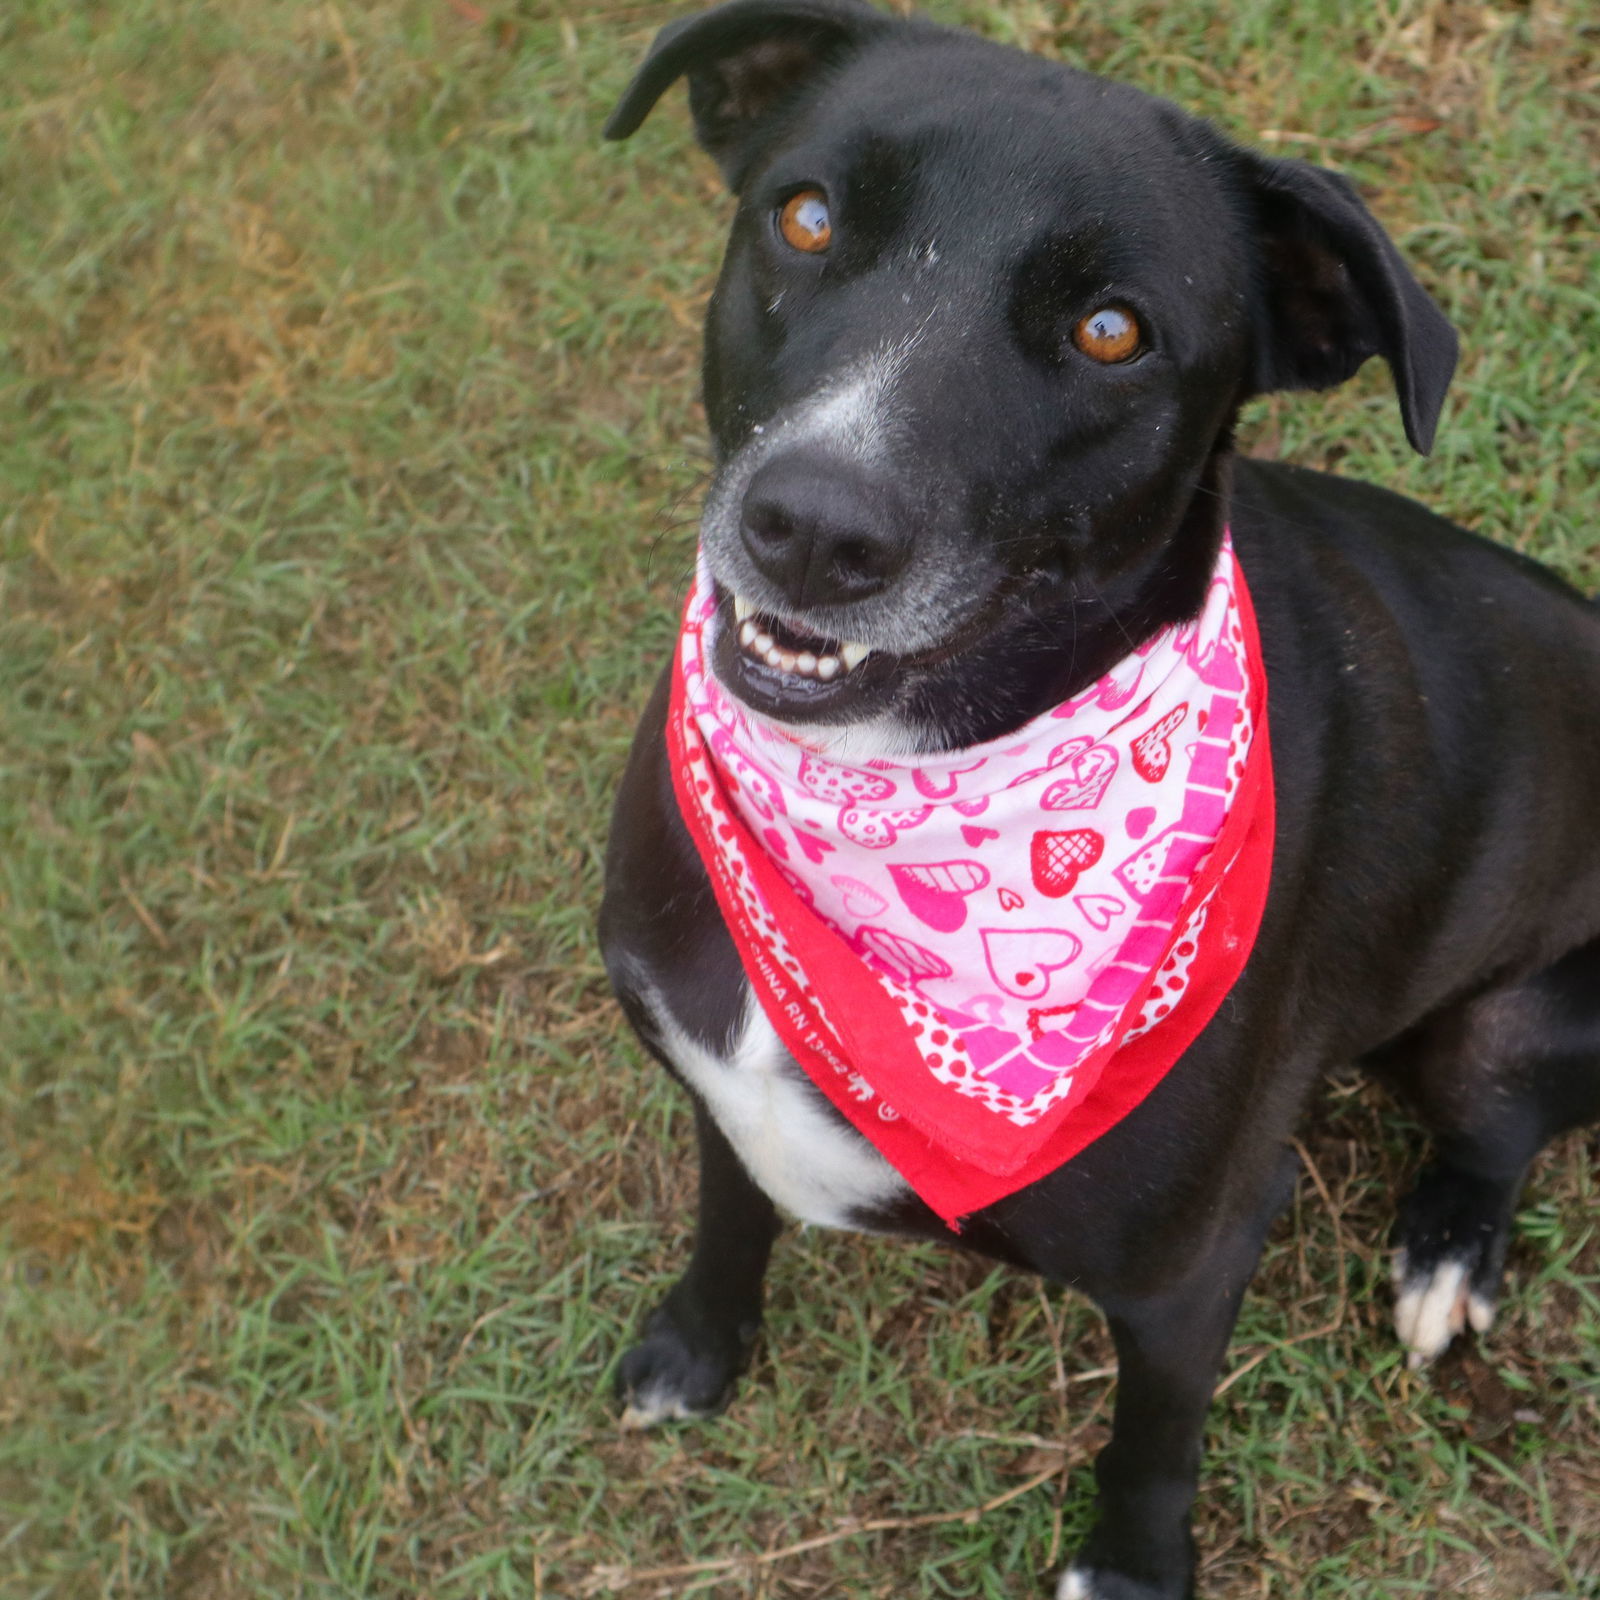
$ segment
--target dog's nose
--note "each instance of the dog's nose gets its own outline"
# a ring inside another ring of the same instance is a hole
[[[912,542],[906,517],[887,492],[872,485],[848,467],[788,455],[767,462],[754,473],[742,502],[741,538],[759,571],[797,608],[846,604],[881,592],[908,563]]]

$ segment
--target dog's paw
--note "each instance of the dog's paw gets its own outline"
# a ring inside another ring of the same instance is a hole
[[[1396,1254],[1393,1269],[1396,1332],[1408,1352],[1407,1364],[1413,1371],[1438,1358],[1468,1325],[1480,1334],[1488,1331],[1495,1317],[1495,1298],[1480,1292],[1474,1285],[1471,1262],[1460,1257],[1446,1257],[1426,1266],[1412,1267],[1408,1250],[1401,1248]]]
[[[1074,1564],[1063,1572],[1057,1584],[1055,1600],[1186,1600],[1194,1591],[1181,1581],[1176,1588],[1156,1586],[1105,1570]]]
[[[1427,1171],[1402,1206],[1396,1228],[1393,1273],[1396,1332],[1408,1352],[1408,1364],[1413,1370],[1436,1359],[1468,1326],[1482,1334],[1492,1325],[1501,1284],[1515,1190],[1507,1185],[1469,1176],[1442,1164]]]
[[[649,1428],[665,1421],[713,1417],[726,1407],[752,1348],[759,1324],[744,1325],[730,1334],[704,1328],[691,1331],[677,1319],[670,1300],[649,1317],[643,1339],[624,1354],[617,1375],[617,1392],[625,1404],[621,1426],[631,1429]]]

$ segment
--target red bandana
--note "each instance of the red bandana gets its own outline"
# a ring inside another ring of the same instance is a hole
[[[1273,805],[1264,675],[1249,594],[1227,538],[1200,618],[1155,636],[1090,688],[997,742],[939,755],[844,765],[808,747],[803,734],[751,716],[722,689],[711,670],[708,636],[716,606],[703,569],[685,607],[667,733],[676,794],[755,993],[780,1038],[816,1084],[942,1218],[952,1223],[1056,1169],[1142,1102],[1213,1015],[1247,961],[1264,905],[1272,855]]]

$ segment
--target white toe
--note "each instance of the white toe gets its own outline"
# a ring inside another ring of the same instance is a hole
[[[1475,1293],[1468,1296],[1466,1313],[1468,1322],[1476,1333],[1483,1334],[1487,1332],[1493,1324],[1496,1308],[1494,1302]]]
[[[1094,1600],[1094,1591],[1090,1573],[1084,1569],[1073,1567],[1062,1573],[1056,1592],[1056,1600]]]
[[[625,1430],[644,1430],[668,1420],[688,1420],[696,1415],[680,1398],[661,1389],[652,1389],[632,1396],[621,1418],[621,1427]]]
[[[1442,1260],[1429,1276],[1402,1276],[1403,1287],[1396,1297],[1395,1324],[1400,1340],[1409,1350],[1408,1364],[1415,1369],[1439,1356],[1465,1325],[1469,1314],[1466,1265],[1459,1261]],[[1397,1261],[1397,1275],[1404,1272],[1403,1263]]]

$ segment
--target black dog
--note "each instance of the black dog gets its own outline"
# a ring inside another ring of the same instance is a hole
[[[664,29],[606,129],[626,137],[676,78],[687,74],[697,133],[740,200],[706,332],[704,394],[718,461],[702,534],[723,611],[715,671],[741,702],[853,757],[955,749],[1005,734],[1104,675],[1139,642],[1197,612],[1226,523],[1254,595],[1269,689],[1278,825],[1269,899],[1252,958],[1221,1009],[1148,1100],[1053,1174],[965,1220],[963,1244],[1086,1292],[1106,1311],[1120,1360],[1113,1437],[1097,1461],[1098,1520],[1059,1595],[1175,1600],[1194,1591],[1189,1522],[1208,1403],[1265,1231],[1294,1184],[1289,1140],[1320,1073],[1361,1057],[1398,1087],[1434,1134],[1435,1151],[1397,1225],[1397,1327],[1418,1361],[1436,1356],[1465,1324],[1489,1325],[1519,1186],[1534,1155],[1559,1132],[1600,1117],[1600,612],[1544,571],[1379,488],[1231,455],[1233,419],[1253,394],[1339,384],[1375,353],[1391,366],[1408,439],[1428,449],[1455,360],[1455,336],[1348,183],[1320,168],[1251,154],[1161,100],[961,33],[884,16],[853,0],[736,0]],[[601,925],[608,969],[631,1023],[694,1096],[702,1166],[698,1230],[691,1262],[621,1366],[635,1421],[704,1414],[722,1405],[752,1346],[777,1205],[822,1222],[947,1239],[949,1232],[798,1071],[755,1002],[675,803],[664,744],[665,678],[644,715],[614,814]],[[733,596],[776,641],[766,661],[739,645]],[[806,639],[823,652],[854,651],[831,670],[793,665]]]

